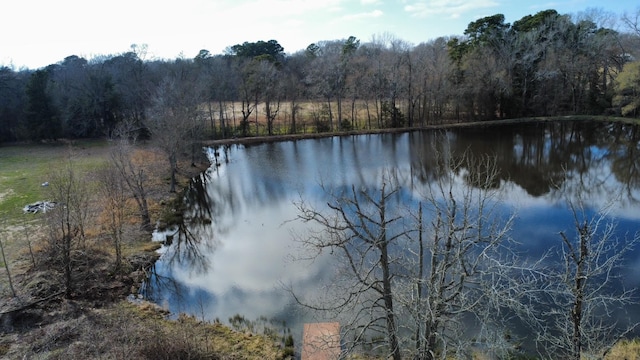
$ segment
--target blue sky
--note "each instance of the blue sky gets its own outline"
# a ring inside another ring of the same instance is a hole
[[[221,53],[228,46],[243,42],[275,39],[290,53],[306,48],[310,43],[326,40],[344,39],[352,35],[364,42],[386,34],[415,45],[441,36],[461,35],[469,23],[481,17],[502,13],[509,24],[529,14],[548,9],[554,9],[563,14],[577,14],[590,9],[616,17],[625,12],[634,13],[640,6],[637,0],[568,0],[546,1],[518,0],[221,0],[184,0],[178,1],[136,0],[85,1],[75,0],[21,0],[2,4],[3,20],[0,24],[0,65],[35,68],[58,62],[71,54],[91,58],[96,55],[118,54],[127,51],[132,44],[148,44],[148,58],[174,59],[179,56],[194,57],[200,49],[206,49],[215,54]]]

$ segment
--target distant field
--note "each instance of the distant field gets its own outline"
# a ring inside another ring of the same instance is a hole
[[[41,200],[46,200],[46,188],[41,185],[48,180],[48,175],[70,157],[74,160],[74,164],[84,171],[100,166],[105,160],[106,148],[106,141],[99,141],[82,141],[72,146],[67,144],[45,145],[17,145],[0,147],[0,216],[7,224],[14,224],[20,221],[23,216],[22,208],[26,205]]]
[[[107,141],[81,141],[72,146],[68,144],[44,145],[22,145],[0,146],[0,239],[3,243],[8,263],[15,267],[20,265],[16,262],[28,249],[27,235],[32,243],[38,236],[40,214],[23,214],[23,206],[41,200],[47,200],[47,188],[41,185],[48,180],[49,175],[71,156],[75,166],[84,172],[100,166],[106,159]],[[0,257],[0,294],[6,292],[6,277],[4,271],[4,264]]]
[[[339,117],[337,102],[331,101],[331,108],[327,102],[313,101],[302,101],[296,102],[296,128],[299,133],[315,132],[315,120],[328,121],[330,112],[335,128],[339,128],[340,119],[351,121],[355,119],[354,124],[356,129],[367,128],[370,118],[373,127],[377,127],[376,105],[374,101],[356,100],[354,104],[350,99],[343,99],[342,113]],[[275,134],[281,134],[289,131],[292,119],[292,104],[288,101],[282,101],[273,123]],[[237,127],[243,118],[241,102],[224,102],[222,112],[228,126]],[[256,122],[258,126],[258,134],[264,135],[267,120],[266,115],[265,103],[258,103],[257,108],[253,108],[249,120],[251,124],[250,130],[252,134],[256,134]],[[207,122],[214,118],[217,123],[220,117],[220,108],[218,102],[202,106],[207,116]],[[276,104],[272,102],[272,109],[276,109]]]

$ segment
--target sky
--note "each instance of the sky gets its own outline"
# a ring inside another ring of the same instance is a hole
[[[502,13],[510,24],[524,16],[548,9],[554,9],[563,14],[578,14],[589,10],[614,16],[636,12],[640,7],[638,0],[550,0],[544,1],[522,0],[186,0],[174,1],[152,0],[12,0],[2,4],[3,19],[0,23],[0,66],[35,69],[62,61],[66,56],[75,55],[90,59],[96,56],[121,54],[130,50],[132,44],[147,45],[146,59],[175,59],[179,57],[194,58],[202,48],[221,55],[227,47],[245,42],[276,40],[284,47],[286,53],[294,53],[317,41],[343,39],[354,36],[364,43],[376,38],[391,36],[414,45],[444,36],[462,35],[469,23],[482,17]]]

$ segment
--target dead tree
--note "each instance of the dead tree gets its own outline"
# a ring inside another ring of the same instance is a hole
[[[640,233],[636,233],[630,238],[620,239],[616,232],[616,223],[607,219],[614,203],[610,203],[595,214],[590,214],[579,195],[577,200],[568,200],[568,205],[574,219],[574,228],[569,232],[560,232],[561,243],[559,250],[561,264],[546,287],[547,296],[552,302],[543,304],[542,317],[548,321],[539,330],[538,342],[555,354],[562,354],[564,358],[577,359],[591,356],[602,359],[614,344],[636,328],[639,324],[628,324],[624,325],[612,320],[615,312],[623,310],[625,306],[637,301],[635,291],[622,287],[619,272],[625,257],[640,242]]]
[[[113,144],[110,150],[110,164],[117,172],[125,184],[137,205],[142,229],[148,231],[152,229],[148,205],[146,184],[147,180],[147,175],[143,167],[132,160],[137,131],[131,122],[123,122],[114,132]]]
[[[3,243],[3,239],[0,238],[0,254],[2,257],[2,261],[4,265],[6,272],[10,289],[13,297],[16,297],[16,292],[14,288],[11,274],[9,264],[5,255],[5,252]]]
[[[46,212],[44,218],[47,226],[49,237],[49,260],[62,272],[65,295],[68,299],[73,296],[75,290],[74,265],[79,259],[75,256],[85,253],[77,250],[84,247],[84,228],[85,214],[89,205],[89,192],[86,180],[82,178],[76,169],[70,156],[67,163],[60,169],[52,174],[49,189],[51,199],[57,204],[54,208]]]
[[[125,179],[121,176],[117,167],[110,163],[99,172],[99,189],[103,199],[103,212],[107,219],[107,228],[112,241],[116,257],[114,266],[116,271],[119,271],[122,261],[122,246],[124,239],[124,228],[126,217],[126,204],[128,197],[127,185]]]
[[[299,237],[307,248],[315,251],[314,257],[327,251],[338,258],[339,276],[325,292],[326,301],[313,302],[292,291],[298,302],[312,309],[342,314],[349,323],[342,326],[349,335],[342,338],[353,347],[373,349],[379,355],[396,359],[407,357],[422,359],[444,358],[466,346],[462,330],[465,319],[471,317],[481,321],[489,320],[487,307],[501,307],[507,293],[517,293],[517,283],[507,278],[514,273],[513,258],[507,258],[502,253],[508,242],[513,213],[501,210],[500,190],[494,186],[498,171],[493,158],[473,158],[469,153],[457,158],[440,154],[441,176],[416,194],[403,186],[396,171],[384,171],[375,188],[361,189],[353,187],[333,195],[326,208],[314,207],[302,201],[298,205],[300,219],[315,226],[308,233]],[[504,288],[497,292],[498,285]],[[381,343],[375,339],[386,339]]]
[[[371,336],[371,333],[383,335],[386,339],[387,355],[395,360],[401,359],[401,351],[398,336],[397,314],[394,309],[394,294],[393,279],[396,275],[392,269],[393,263],[398,261],[396,251],[392,250],[406,234],[401,225],[395,226],[403,220],[399,213],[393,214],[388,202],[401,189],[395,184],[390,172],[382,177],[380,188],[373,190],[356,189],[352,187],[339,197],[335,197],[327,206],[330,211],[326,214],[303,203],[298,204],[300,219],[320,225],[320,230],[304,240],[305,244],[319,251],[326,250],[339,252],[345,269],[349,274],[343,289],[349,293],[341,294],[341,301],[322,309],[340,311],[352,308],[355,303],[364,304],[372,316],[359,318],[354,321],[359,329],[353,341],[354,345],[365,340],[365,336]],[[321,305],[314,308],[321,309]]]

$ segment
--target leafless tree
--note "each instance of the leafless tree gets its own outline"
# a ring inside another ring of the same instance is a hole
[[[126,219],[126,204],[129,192],[125,178],[120,173],[118,169],[113,163],[109,163],[106,167],[101,170],[99,174],[99,189],[103,199],[103,209],[104,213],[107,218],[107,226],[115,251],[116,257],[114,266],[116,271],[119,271],[122,261],[122,247],[124,235],[124,227]]]
[[[141,165],[134,162],[132,158],[137,130],[130,121],[124,121],[118,126],[114,132],[114,136],[113,143],[110,150],[110,165],[116,170],[120,177],[124,182],[131,195],[134,199],[138,207],[138,211],[141,222],[141,228],[144,230],[151,230],[151,223],[147,199],[147,190],[146,186],[147,176],[144,169]]]
[[[402,226],[396,226],[404,219],[399,213],[393,213],[388,201],[401,190],[394,182],[391,173],[386,173],[383,177],[379,188],[374,191],[360,190],[353,186],[346,193],[334,198],[328,205],[330,211],[326,214],[303,203],[298,204],[301,220],[320,224],[320,230],[304,240],[307,245],[320,251],[327,249],[339,252],[343,257],[350,276],[343,290],[348,292],[340,295],[340,301],[324,310],[341,310],[352,309],[354,302],[362,304],[369,309],[361,314],[372,316],[355,319],[361,330],[355,336],[354,343],[363,342],[365,336],[371,336],[371,332],[385,335],[388,348],[388,355],[396,360],[401,358],[401,351],[398,336],[397,314],[394,310],[393,265],[400,260],[392,249],[408,234]]]
[[[258,66],[258,74],[260,86],[263,90],[262,93],[264,101],[264,108],[267,124],[267,131],[268,135],[273,135],[275,120],[280,110],[282,98],[282,89],[283,85],[278,81],[282,76],[275,64],[268,61],[261,61]]]
[[[51,198],[56,204],[54,208],[46,212],[45,218],[49,236],[49,260],[59,267],[63,276],[63,284],[66,297],[71,297],[74,292],[74,265],[78,260],[74,255],[81,254],[78,250],[84,247],[84,229],[86,218],[86,212],[89,207],[90,193],[86,182],[78,172],[70,156],[67,162],[58,170],[51,174],[49,190]]]
[[[486,329],[503,325],[490,315],[492,309],[503,310],[510,307],[507,299],[518,292],[520,284],[512,277],[526,274],[522,267],[515,266],[516,257],[509,251],[509,232],[513,216],[501,210],[500,189],[494,185],[498,172],[493,158],[474,159],[470,153],[458,158],[441,155],[439,165],[447,170],[415,199],[407,198],[408,189],[403,188],[396,172],[385,171],[374,189],[350,188],[333,196],[325,209],[314,207],[302,201],[298,203],[299,219],[319,226],[301,238],[303,244],[318,255],[325,251],[339,257],[340,275],[324,293],[327,301],[310,301],[293,292],[297,300],[304,305],[319,311],[332,311],[345,316],[345,339],[354,347],[367,345],[394,359],[410,356],[419,359],[444,358],[451,354],[468,349],[468,334],[463,331],[470,317]],[[373,341],[384,337],[384,343]]]
[[[4,265],[6,272],[10,289],[13,297],[17,296],[16,295],[16,292],[14,288],[11,274],[9,264],[5,255],[5,252],[2,238],[0,238],[0,254],[2,257],[2,261]]]
[[[574,359],[589,358],[603,358],[613,345],[636,328],[640,324],[619,324],[615,319],[617,312],[637,300],[635,292],[621,286],[619,271],[627,255],[640,240],[640,233],[636,233],[629,239],[619,239],[616,232],[616,224],[608,219],[615,202],[610,203],[594,215],[590,214],[582,199],[579,196],[577,200],[568,201],[569,208],[573,216],[574,226],[571,233],[561,232],[560,258],[562,265],[550,280],[550,285],[546,286],[546,291],[551,302],[542,304],[546,310],[542,311],[543,327],[539,332],[538,341],[553,354],[562,354],[564,358]]]
[[[241,100],[241,108],[242,118],[240,125],[242,136],[248,136],[250,129],[250,117],[257,109],[260,89],[257,80],[258,65],[259,61],[251,59],[242,59],[236,64],[239,74],[240,72],[239,89],[239,96]]]
[[[640,8],[638,8],[632,13],[625,13],[622,18],[622,21],[626,27],[637,35],[640,36]]]
[[[203,125],[202,113],[199,107],[202,103],[203,93],[196,85],[195,73],[191,71],[191,66],[184,60],[178,60],[173,73],[168,74],[158,87],[152,99],[152,104],[145,124],[151,133],[153,141],[160,150],[164,152],[169,163],[171,180],[170,185],[170,191],[175,192],[179,157],[185,149],[190,149],[198,128]]]

